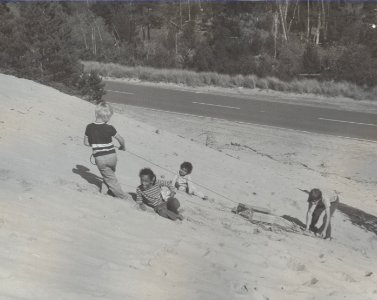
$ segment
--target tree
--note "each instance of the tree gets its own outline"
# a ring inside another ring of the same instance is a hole
[[[314,45],[310,43],[308,43],[306,47],[305,51],[302,57],[303,72],[311,74],[316,74],[321,71],[319,70],[321,69],[319,55],[318,56],[317,46]]]
[[[20,7],[20,14],[24,29],[24,40],[27,50],[24,60],[24,73],[36,79],[46,82],[52,81],[61,82],[68,85],[72,85],[81,72],[81,67],[78,61],[77,51],[73,48],[73,40],[71,34],[71,29],[66,21],[68,16],[62,11],[62,7],[58,3],[38,2],[39,3],[22,4]]]
[[[377,74],[377,59],[372,57],[371,52],[366,46],[355,44],[349,45],[339,58],[336,64],[336,69],[332,73],[333,78],[340,80],[344,80],[356,83],[360,85],[375,86],[376,82]]]
[[[13,70],[12,73],[16,69],[20,69],[22,64],[22,58],[27,50],[24,42],[24,38],[22,24],[17,21],[16,17],[9,9],[6,5],[1,3],[0,8],[0,66],[8,71]]]

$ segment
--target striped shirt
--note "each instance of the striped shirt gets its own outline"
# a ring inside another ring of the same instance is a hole
[[[115,153],[115,149],[113,144],[112,139],[117,133],[116,129],[112,126],[108,124],[104,123],[92,123],[87,125],[86,129],[85,134],[88,138],[88,140],[93,150],[93,156],[96,157],[108,154]]]
[[[150,188],[146,189],[141,185],[137,188],[136,192],[137,196],[136,201],[139,205],[140,204],[144,202],[145,204],[154,208],[162,204],[164,201],[161,194],[162,188],[164,186],[169,188],[169,190],[174,191],[174,187],[172,186],[170,181],[163,180],[159,180],[157,179],[154,185],[153,184]]]

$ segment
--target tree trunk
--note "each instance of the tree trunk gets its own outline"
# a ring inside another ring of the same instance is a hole
[[[310,0],[307,0],[307,39],[309,42],[310,38]]]
[[[95,30],[93,26],[91,26],[91,30],[92,44],[92,49],[93,55],[96,55],[97,54],[96,39],[95,34]]]
[[[178,52],[178,30],[175,35],[175,53],[177,56]]]
[[[280,18],[283,34],[283,39],[284,41],[288,41],[287,30],[287,24],[286,19],[288,7],[288,3],[287,1],[283,8],[282,5],[279,1],[278,6],[278,8],[280,16]]]
[[[180,21],[180,28],[181,30],[183,25],[182,18],[182,9],[181,0],[179,0],[179,7]]]
[[[320,40],[320,36],[321,20],[321,11],[322,10],[318,9],[318,19],[316,31],[316,36],[315,41],[316,45],[319,45]]]
[[[89,48],[87,42],[85,33],[80,23],[80,28],[82,33],[83,39],[85,45],[85,49],[88,50]]]
[[[273,25],[274,41],[274,59],[278,58],[277,57],[277,39],[278,23],[278,14],[279,13],[275,12],[273,20]]]
[[[298,4],[298,0],[296,0],[295,6],[294,8],[293,15],[289,23],[288,30],[287,29],[288,35],[291,29],[291,26],[294,19],[295,19],[296,11],[297,10],[299,6]]]
[[[325,7],[324,2],[325,1],[321,0],[322,12],[322,21],[323,27],[322,25],[323,31],[323,37],[324,41],[327,41],[327,22],[326,11]]]
[[[95,21],[95,26],[96,26],[99,37],[102,43],[102,41],[103,41],[99,26],[98,26],[96,22]]]

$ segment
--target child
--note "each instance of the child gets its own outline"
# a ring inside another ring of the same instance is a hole
[[[191,163],[189,162],[183,162],[180,167],[180,169],[178,173],[174,178],[172,182],[172,185],[179,190],[188,193],[188,194],[197,196],[203,199],[203,200],[207,200],[209,198],[202,193],[203,192],[198,191],[194,185],[193,186],[192,180],[190,174],[192,173],[193,167]]]
[[[182,220],[184,218],[179,214],[178,209],[180,205],[179,201],[174,197],[175,193],[174,188],[168,181],[158,180],[152,170],[148,168],[145,168],[140,171],[139,175],[141,184],[136,191],[137,196],[136,201],[139,205],[142,210],[146,210],[144,203],[154,209],[156,213],[163,217],[170,219],[174,221],[178,219]],[[162,199],[161,190],[163,186],[167,187],[171,190],[170,198],[166,202]]]
[[[103,178],[104,183],[108,188],[108,194],[124,199],[129,198],[123,191],[115,175],[117,161],[117,157],[114,146],[112,142],[112,138],[115,138],[120,144],[119,150],[125,151],[125,146],[124,139],[119,135],[114,127],[108,124],[107,124],[113,114],[113,109],[107,102],[100,102],[95,109],[95,122],[87,125],[85,132],[84,143],[87,146],[91,146],[93,150],[93,155],[96,164]]]
[[[329,198],[322,197],[322,192],[318,189],[315,188],[310,191],[308,201],[309,204],[307,213],[306,222],[306,231],[312,231],[316,233],[319,233],[321,237],[327,239],[331,239],[331,218],[335,211],[339,203],[339,198],[337,194]],[[315,226],[319,219],[319,218],[324,210],[325,214],[323,219],[323,223],[318,230]]]

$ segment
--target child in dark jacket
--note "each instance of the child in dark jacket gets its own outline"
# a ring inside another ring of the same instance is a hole
[[[142,210],[146,210],[146,205],[154,208],[155,212],[161,216],[170,219],[174,221],[178,219],[182,220],[183,216],[177,211],[180,206],[179,201],[174,197],[175,193],[175,189],[174,188],[169,181],[162,180],[158,180],[152,170],[148,168],[145,168],[140,171],[139,175],[141,183],[136,192],[137,196],[136,201],[139,205]],[[165,202],[163,199],[161,194],[162,190],[162,187],[168,187],[170,191],[170,196]]]

